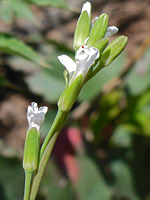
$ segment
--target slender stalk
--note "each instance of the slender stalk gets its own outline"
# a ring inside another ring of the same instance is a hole
[[[62,128],[67,115],[67,112],[61,111],[59,109],[57,115],[49,132],[45,140],[41,149],[40,156],[40,161],[38,170],[36,175],[35,175],[32,183],[30,196],[30,200],[35,200],[40,184],[42,178],[48,161],[54,146],[57,139],[59,135],[59,133],[61,129]]]
[[[40,152],[40,161],[46,148],[51,138],[55,133],[60,131],[64,123],[67,116],[67,112],[61,111],[63,110],[58,110],[57,114],[51,128],[46,137],[42,145]]]
[[[25,183],[24,196],[24,200],[29,200],[30,190],[31,181],[32,177],[32,172],[30,171],[26,171],[25,169]]]

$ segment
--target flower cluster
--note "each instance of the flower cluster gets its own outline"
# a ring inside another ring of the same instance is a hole
[[[66,83],[66,87],[58,102],[59,109],[65,111],[69,111],[74,103],[84,83],[90,79],[104,67],[109,65],[122,51],[125,47],[127,43],[127,37],[123,36],[118,37],[114,40],[108,45],[109,41],[108,37],[113,35],[118,32],[118,28],[114,26],[108,27],[108,18],[107,14],[103,14],[91,21],[91,6],[90,2],[86,2],[83,6],[75,31],[74,38],[74,44],[73,46],[75,50],[75,58],[74,60],[69,57],[65,55],[58,56],[59,61],[64,65],[66,69],[65,74]]]
[[[69,84],[70,86],[74,80],[81,74],[84,81],[89,71],[94,65],[96,60],[100,61],[101,55],[105,49],[108,43],[108,37],[113,35],[117,33],[119,29],[115,26],[113,26],[107,27],[108,23],[108,16],[105,14],[100,15],[100,17],[96,17],[91,21],[91,6],[90,2],[87,2],[83,5],[82,9],[81,14],[76,27],[74,39],[74,46],[76,53],[75,57],[75,61],[66,55],[64,55],[58,56],[59,61],[64,65],[69,74]]]

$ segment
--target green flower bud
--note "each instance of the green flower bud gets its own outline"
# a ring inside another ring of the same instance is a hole
[[[107,14],[103,13],[105,14],[100,15],[100,16],[96,21],[93,26],[88,40],[87,43],[88,46],[94,46],[94,44],[103,38],[107,29],[108,23],[108,18]]]
[[[85,40],[86,40],[89,35],[91,23],[91,18],[88,14],[87,11],[83,11],[80,16],[78,21],[77,24],[75,31],[74,38],[74,42],[73,46],[75,50],[79,49],[79,47],[83,45]]]
[[[101,54],[102,51],[103,52],[107,45],[109,41],[109,39],[108,38],[104,38],[100,40],[93,45],[93,47],[97,48]]]
[[[48,109],[46,106],[45,106],[38,108],[38,106],[36,102],[32,102],[31,105],[32,106],[28,106],[27,113],[28,124],[29,126],[26,137],[24,149],[23,168],[28,171],[32,172],[36,170],[38,166],[39,155],[40,143],[40,128],[45,118],[45,115]]]
[[[33,127],[34,128],[29,129],[29,131],[27,133],[25,142],[24,151],[23,166],[24,170],[27,170],[32,172],[36,170],[38,166],[39,155],[40,143],[40,134],[37,130],[37,129]]]
[[[101,55],[101,59],[100,57],[101,63],[104,67],[110,65],[117,56],[123,51],[127,44],[128,40],[129,39],[125,36],[121,36],[117,38],[111,42]]]

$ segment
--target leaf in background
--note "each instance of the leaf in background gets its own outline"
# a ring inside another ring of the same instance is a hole
[[[0,18],[6,22],[7,23],[12,23],[14,15],[17,17],[23,18],[27,19],[31,21],[34,21],[34,16],[32,12],[29,7],[28,3],[24,0],[1,0],[0,3]]]
[[[121,70],[122,70],[124,61],[125,61],[125,56],[123,52],[111,65],[103,69],[92,79],[87,83],[84,86],[78,99],[79,99],[80,102],[87,100],[91,100],[97,96],[102,90],[102,89],[106,83],[114,77],[120,74]]]
[[[110,146],[115,147],[128,148],[132,146],[132,136],[133,136],[125,126],[121,125],[117,126],[119,127],[116,127],[111,138],[109,142],[110,144]]]
[[[58,46],[55,46],[56,49],[52,49],[49,44],[48,47],[44,45],[43,46],[43,52],[41,52],[45,55],[46,59],[50,64],[53,68],[53,70],[48,69],[44,68],[38,70],[40,71],[36,71],[28,76],[26,79],[26,81],[31,91],[39,95],[42,95],[46,101],[50,102],[51,103],[56,103],[58,100],[65,87],[65,81],[63,76],[63,72],[65,69],[58,59],[58,55],[67,54],[65,55],[72,56],[72,52],[71,50],[66,48],[62,50],[60,50]]]
[[[58,77],[55,76],[51,73],[52,72],[45,69],[38,71],[37,71],[26,78],[26,81],[31,91],[36,94],[43,96],[43,98],[47,101],[52,103],[56,103],[62,92],[65,87],[65,83],[63,79],[61,79]]]
[[[68,4],[63,0],[54,0],[56,1],[52,0],[27,0],[30,2],[35,4],[39,6],[50,6],[63,8],[67,8],[68,6]]]
[[[108,140],[108,139],[112,133],[113,129],[112,125],[112,121],[115,121],[118,116],[121,112],[122,111],[121,102],[123,98],[124,100],[124,95],[123,91],[116,89],[117,90],[112,90],[111,92],[103,94],[100,99],[99,101],[99,105],[98,110],[94,113],[96,114],[91,115],[90,120],[90,125],[92,129],[92,131],[95,137],[95,142],[98,144],[102,142],[104,140]]]
[[[118,160],[116,160],[112,162],[110,168],[111,166],[111,170],[115,179],[114,191],[115,195],[115,199],[118,199],[120,196],[122,200],[123,199],[126,198],[132,200],[139,200],[135,191],[133,175],[129,168],[129,167],[124,161]]]
[[[125,79],[126,85],[132,95],[138,95],[142,93],[148,88],[150,87],[150,61],[149,57],[150,53],[150,47],[145,53],[143,57],[138,61],[137,62],[134,67],[132,67],[131,71],[128,73]]]
[[[21,162],[20,162],[16,159],[7,159],[0,156],[0,193],[1,195],[0,199],[13,200],[19,200],[23,198],[24,176],[24,172],[21,166],[22,166]]]
[[[20,40],[14,37],[6,35],[1,33],[0,36],[0,52],[2,52],[6,53],[20,56],[32,61],[33,62],[43,67],[47,67],[50,68],[50,67],[43,59],[39,54],[34,51],[31,47],[24,43]]]
[[[150,94],[149,90],[141,95],[135,97],[133,96],[127,99],[127,105],[125,110],[124,111],[122,118],[123,121],[122,122],[129,132],[138,134],[146,136],[150,136]]]
[[[8,58],[7,61],[11,67],[15,70],[23,71],[26,75],[24,80],[28,86],[31,91],[35,94],[40,95],[47,101],[51,103],[56,103],[65,87],[65,81],[63,76],[63,72],[65,69],[61,63],[59,62],[58,57],[59,55],[66,54],[72,57],[73,53],[73,51],[69,48],[66,46],[64,44],[62,49],[62,44],[46,45],[45,44],[40,46],[40,50],[44,56],[44,57],[49,64],[53,67],[53,70],[44,68],[40,68],[30,61],[22,58],[18,58],[15,56]]]
[[[88,158],[88,157],[84,155],[84,157],[78,157],[78,163],[80,170],[80,176],[78,181],[76,184],[76,190],[79,197],[79,199],[86,200],[101,200],[99,199],[106,200],[110,200],[111,198],[111,191],[107,184],[106,183],[104,178],[102,174],[98,168],[93,161]]]
[[[42,196],[44,196],[44,199],[47,200],[53,199],[54,200],[74,200],[72,187],[69,181],[61,174],[59,169],[57,167],[52,160],[48,163],[46,170],[46,171],[41,184],[40,191],[39,191]]]

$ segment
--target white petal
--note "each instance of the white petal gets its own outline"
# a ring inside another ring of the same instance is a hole
[[[31,105],[32,109],[38,111],[38,107],[36,102],[32,102]]]
[[[95,60],[99,58],[99,50],[97,48],[91,47],[86,46],[88,45],[83,45],[82,48],[81,46],[77,52],[76,57],[75,57],[77,61],[76,60],[77,66],[77,75],[82,74],[84,76],[85,76],[90,68],[95,62]]]
[[[37,103],[33,102],[32,101],[31,106],[28,106],[27,113],[27,117],[28,121],[29,129],[33,127],[34,127],[38,130],[36,131],[39,131],[42,124],[45,118],[45,115],[48,109],[46,106],[41,107],[38,109]]]
[[[87,3],[84,3],[82,8],[82,12],[84,11],[88,11],[87,12],[90,17],[91,13],[91,3],[89,2],[85,2]]]
[[[45,114],[46,114],[47,110],[48,112],[48,107],[44,106],[42,107],[40,107],[39,110],[41,112]]]
[[[76,64],[69,56],[65,55],[60,55],[62,56],[58,56],[59,61],[65,66],[69,73],[74,72],[76,69]]]
[[[112,36],[113,35],[117,33],[119,29],[115,26],[112,26],[108,27],[104,37]]]
[[[85,46],[87,42],[89,38],[89,37],[87,37],[84,42]]]
[[[28,106],[27,111],[27,117],[30,117],[32,115],[33,111],[33,110],[32,106]]]

